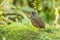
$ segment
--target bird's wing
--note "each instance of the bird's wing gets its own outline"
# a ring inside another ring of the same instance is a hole
[[[37,16],[32,18],[32,19],[35,20],[35,21],[39,26],[44,27],[45,25],[45,24],[41,19],[41,18]]]

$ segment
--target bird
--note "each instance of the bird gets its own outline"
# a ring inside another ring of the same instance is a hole
[[[32,25],[38,28],[45,28],[45,24],[41,18],[35,11],[31,11],[31,21]]]

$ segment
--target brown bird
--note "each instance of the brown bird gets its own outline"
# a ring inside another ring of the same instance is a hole
[[[39,16],[35,11],[32,11],[31,14],[31,21],[33,26],[40,28],[45,28],[45,24]]]

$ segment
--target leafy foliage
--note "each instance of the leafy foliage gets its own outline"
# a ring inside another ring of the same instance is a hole
[[[2,0],[4,1],[0,0],[0,40],[60,40],[60,1],[58,0]],[[31,18],[30,12],[34,10],[35,11],[36,11],[43,20],[45,23],[46,24],[45,29],[38,28],[34,27],[31,23],[31,21],[30,16]]]

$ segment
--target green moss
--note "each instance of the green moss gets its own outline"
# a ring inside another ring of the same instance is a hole
[[[41,29],[39,30],[36,29],[32,26],[31,27],[29,26],[22,25],[21,23],[17,23],[15,24],[17,25],[13,25],[16,23],[11,23],[13,24],[5,26],[0,26],[0,32],[3,36],[2,35],[0,39],[4,37],[6,40],[60,40],[60,28],[58,28],[51,26],[48,28],[46,27],[45,29]],[[32,31],[32,28],[35,29],[33,30]],[[38,30],[36,31],[33,31],[35,30],[36,30]]]

